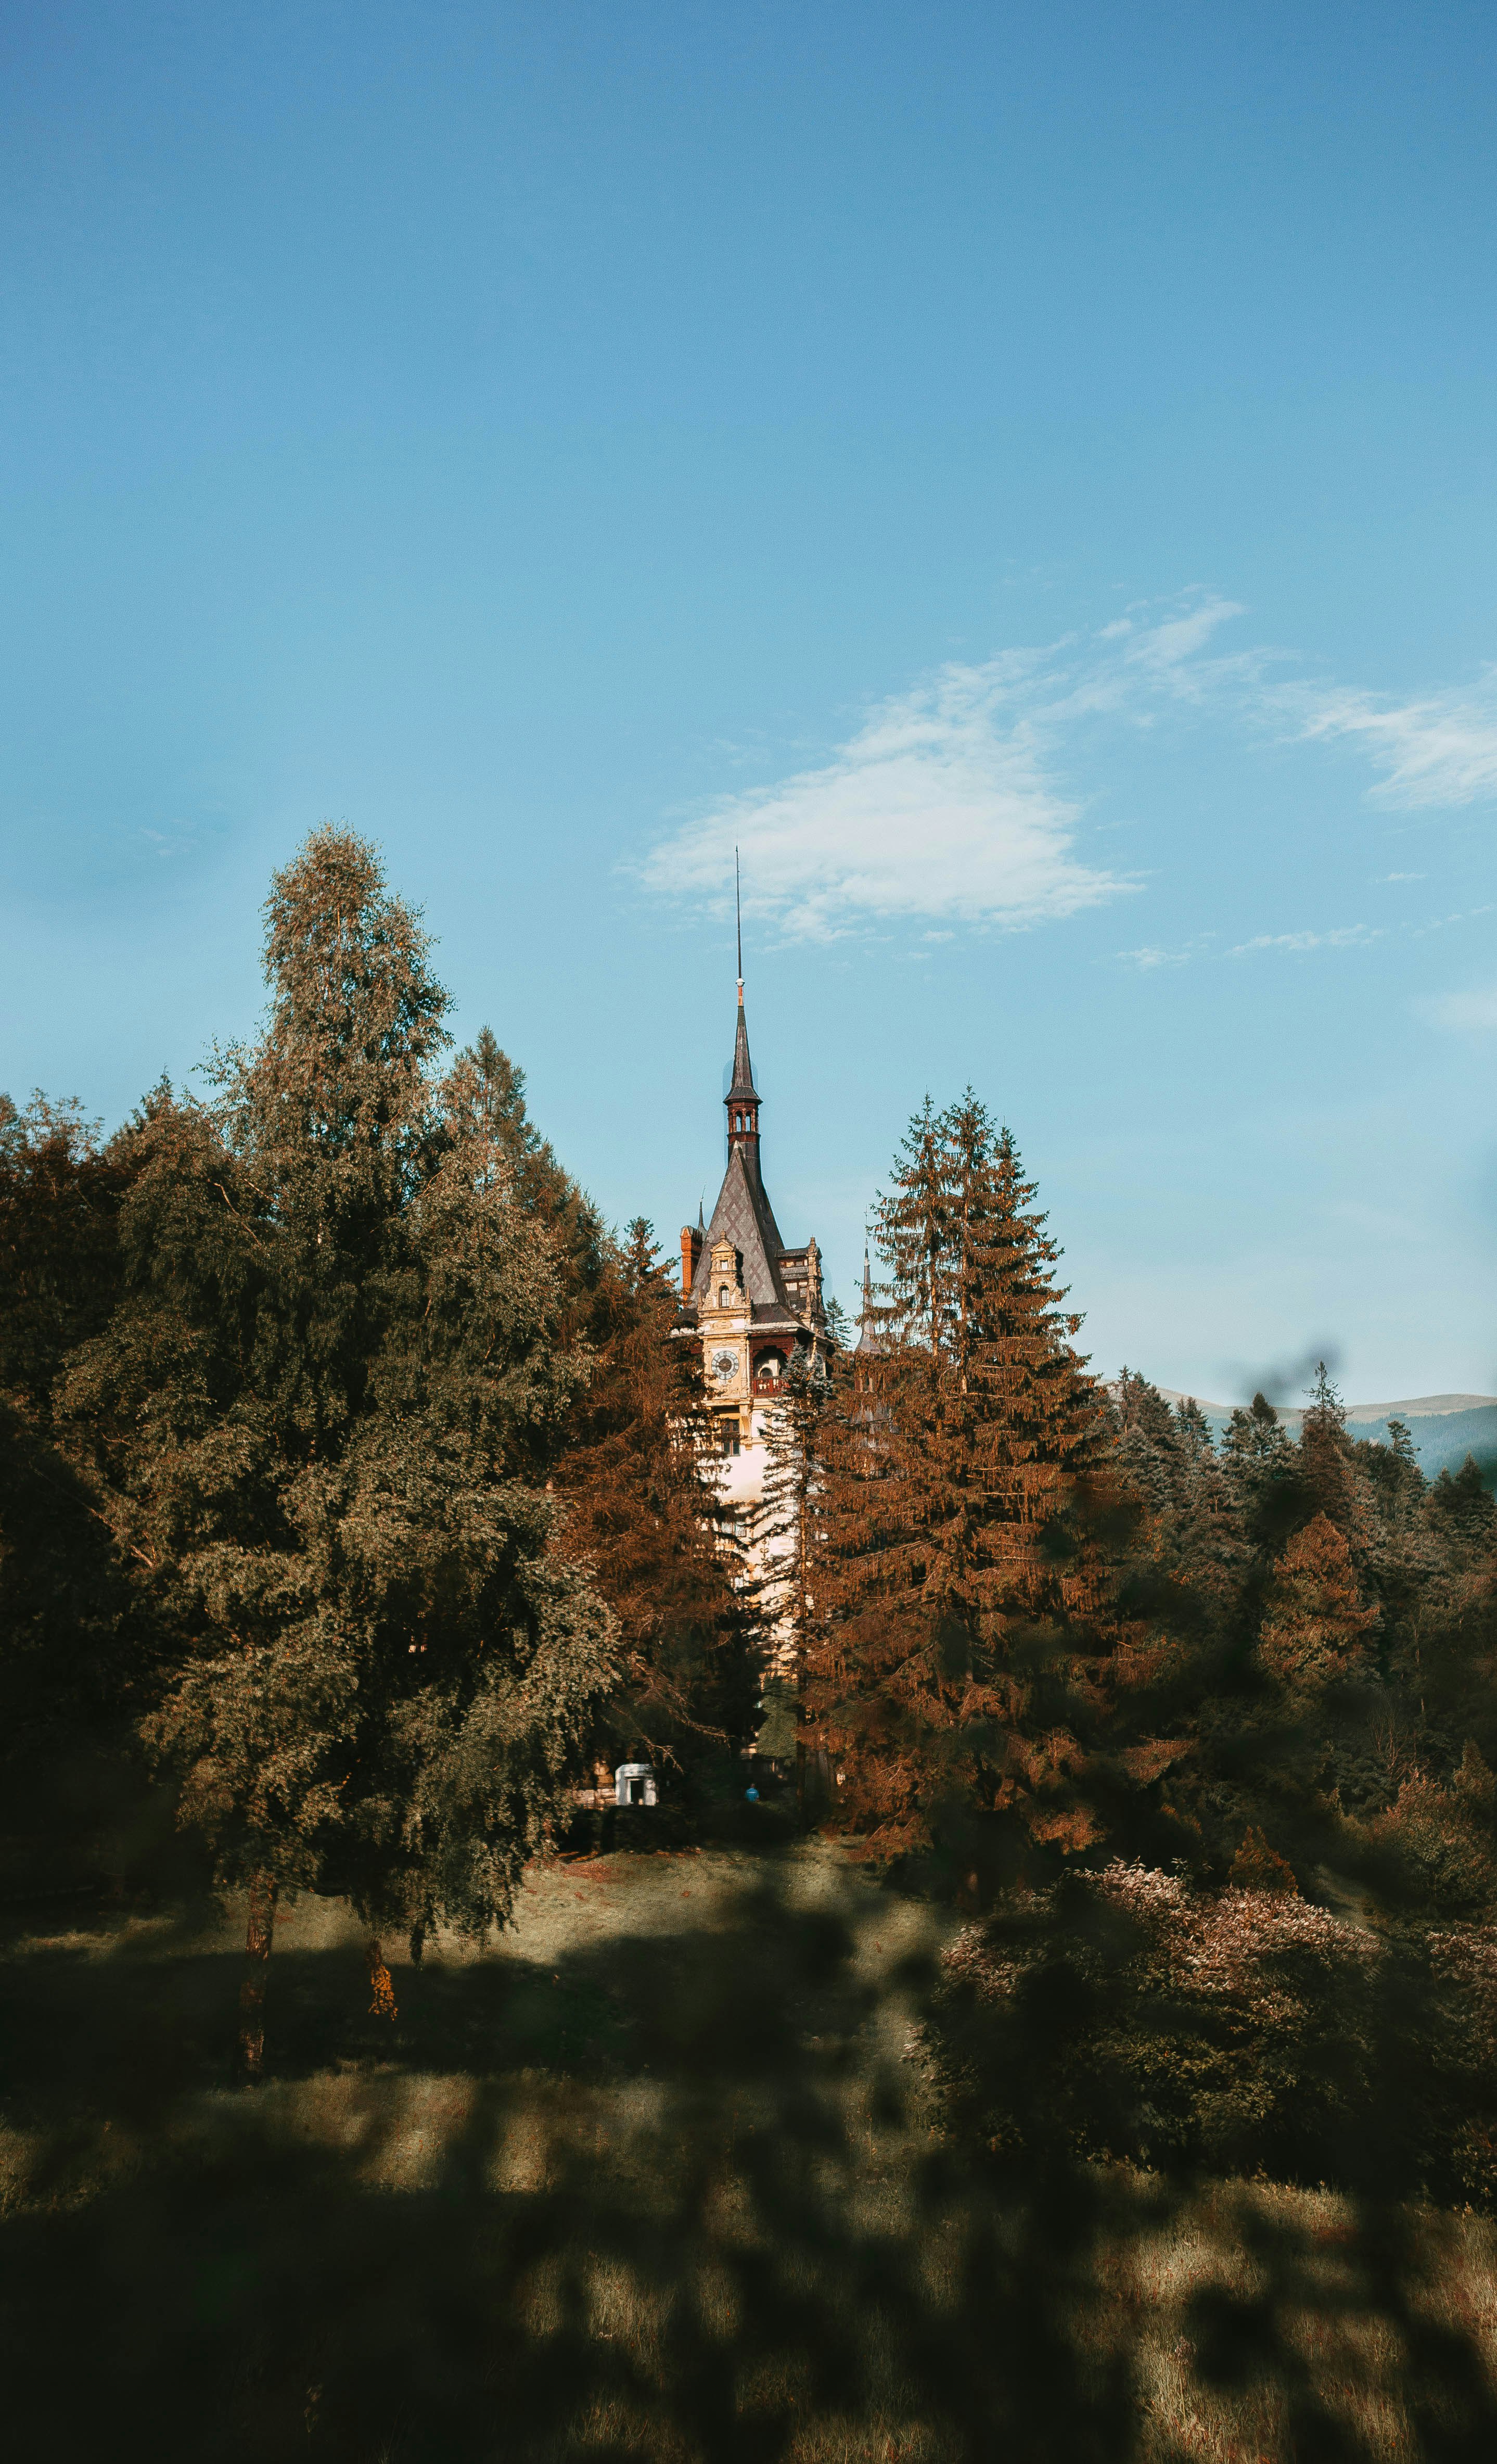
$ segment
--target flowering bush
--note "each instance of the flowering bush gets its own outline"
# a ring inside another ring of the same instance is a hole
[[[1176,1875],[1120,1860],[966,1928],[949,1949],[921,2046],[954,2123],[1000,2149],[1052,2141],[1083,2154],[1405,2191],[1417,2188],[1497,2205],[1497,1929],[1472,1926],[1422,1937],[1375,1933],[1279,1887],[1197,1891]]]

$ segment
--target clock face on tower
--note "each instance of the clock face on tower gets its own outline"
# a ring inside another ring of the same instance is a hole
[[[719,1382],[727,1382],[734,1376],[738,1368],[738,1355],[734,1351],[723,1349],[714,1353],[712,1356],[712,1367],[714,1375]]]

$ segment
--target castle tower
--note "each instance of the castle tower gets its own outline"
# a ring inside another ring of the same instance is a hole
[[[763,1497],[766,1425],[793,1357],[812,1358],[828,1349],[818,1250],[814,1239],[793,1249],[784,1243],[763,1181],[759,1122],[762,1100],[754,1082],[740,978],[731,1082],[726,1099],[727,1153],[724,1180],[709,1222],[683,1226],[682,1233],[683,1331],[701,1341],[707,1395],[722,1465],[724,1505],[750,1537],[754,1511]]]

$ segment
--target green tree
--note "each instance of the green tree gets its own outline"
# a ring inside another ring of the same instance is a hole
[[[1255,1546],[1274,1550],[1282,1546],[1291,1530],[1314,1509],[1307,1502],[1297,1453],[1276,1412],[1260,1390],[1248,1407],[1234,1408],[1219,1452],[1223,1474],[1248,1534]]]
[[[1351,1443],[1346,1433],[1346,1411],[1339,1393],[1322,1359],[1317,1366],[1312,1399],[1302,1417],[1299,1449],[1303,1478],[1314,1509],[1349,1535],[1356,1523],[1356,1503]]]
[[[1119,1474],[1156,1515],[1163,1515],[1180,1502],[1191,1461],[1182,1432],[1184,1426],[1156,1388],[1140,1375],[1124,1366],[1113,1390],[1113,1403],[1117,1424],[1113,1459]]]
[[[1468,1453],[1458,1472],[1452,1475],[1448,1467],[1443,1468],[1427,1492],[1427,1508],[1430,1521],[1445,1548],[1464,1563],[1476,1563],[1492,1546],[1497,1534],[1497,1505],[1474,1459]]]
[[[526,1207],[512,1158],[460,1067],[445,1087],[437,1075],[445,1003],[417,915],[386,890],[374,849],[350,834],[323,828],[273,882],[266,912],[270,1014],[258,1042],[219,1055],[215,1106],[167,1105],[141,1132],[142,1167],[120,1214],[125,1289],[107,1328],[76,1355],[68,1391],[76,1426],[89,1434],[120,1554],[154,1620],[163,1666],[148,1742],[182,1776],[182,1815],[210,1840],[220,1881],[248,1887],[250,1913],[242,2053],[251,2072],[261,2062],[265,1966],[277,1893],[311,1887],[344,1891],[369,1922],[377,2008],[388,1988],[377,1933],[394,1922],[419,1932],[437,1914],[473,1931],[506,1916],[522,1868],[563,1806],[580,1738],[610,1670],[607,1611],[557,1546],[561,1513],[547,1485],[586,1362],[559,1337],[562,1284],[553,1231]]]
[[[557,1270],[564,1330],[570,1336],[582,1328],[592,1333],[590,1313],[604,1272],[609,1244],[601,1216],[529,1117],[525,1073],[500,1047],[491,1030],[485,1026],[448,1069],[442,1090],[442,1112],[446,1135],[466,1140],[481,1162],[479,1168],[503,1183],[510,1204],[547,1232]]]
[[[61,1875],[81,1881],[122,1861],[121,1829],[139,1814],[139,1793],[128,1749],[130,1661],[125,1595],[94,1485],[71,1455],[55,1411],[55,1389],[68,1352],[107,1319],[119,1284],[118,1217],[130,1174],[127,1135],[105,1148],[76,1105],[37,1095],[24,1111],[0,1095],[0,1780],[11,1874],[51,1888]]]

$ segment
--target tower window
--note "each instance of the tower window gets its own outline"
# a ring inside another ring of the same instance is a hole
[[[719,1287],[719,1307],[726,1309],[729,1304],[729,1288],[726,1284]]]

